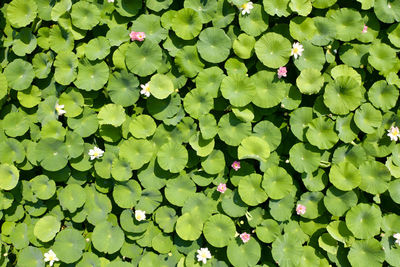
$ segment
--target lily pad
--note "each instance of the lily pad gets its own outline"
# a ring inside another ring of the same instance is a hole
[[[210,27],[212,28],[207,28],[200,33],[199,38],[197,45],[198,50],[201,57],[205,60],[212,63],[219,63],[225,60],[229,55],[232,44],[230,39],[225,33],[222,29],[216,28]]]
[[[86,30],[90,30],[91,29],[99,23],[100,19],[100,11],[97,7],[97,6],[91,3],[87,2],[78,2],[72,5],[71,14],[72,21],[73,25],[80,29]]]
[[[360,88],[360,86],[357,81],[353,78],[349,76],[338,76],[335,80],[328,83],[325,89],[324,96],[323,94],[325,104],[333,113],[341,115],[346,115],[348,112],[353,110],[358,107],[363,99]]]
[[[270,68],[278,68],[286,65],[289,60],[291,50],[291,46],[290,41],[281,35],[271,32],[265,34],[258,39],[255,45],[255,51],[258,59],[266,66]]]
[[[246,204],[251,206],[255,206],[267,200],[268,196],[264,190],[261,186],[262,180],[262,176],[258,174],[252,174],[243,178],[239,181],[238,190],[239,194],[241,198]]]
[[[290,193],[293,189],[293,181],[291,176],[287,173],[285,169],[277,166],[272,166],[271,168],[267,169],[263,176],[262,186],[268,195],[272,199],[281,199]]]
[[[177,36],[185,40],[190,40],[197,36],[200,32],[202,28],[202,21],[200,15],[194,10],[190,8],[184,8],[178,11],[177,11],[173,19],[172,28],[175,32]]]
[[[115,72],[111,75],[107,85],[107,91],[113,103],[120,105],[124,107],[130,106],[135,104],[139,98],[139,82],[135,75],[128,73],[125,69],[120,72]]]
[[[361,203],[351,208],[346,215],[345,221],[348,228],[353,233],[356,238],[365,239],[371,238],[376,235],[379,234],[381,225],[382,218],[382,214],[379,206]]]
[[[238,148],[238,158],[241,159],[253,159],[257,160],[261,162],[266,161],[270,154],[270,149],[268,143],[263,139],[259,137],[255,136],[250,136],[245,138],[244,138]]]
[[[375,239],[371,238],[366,240],[356,240],[350,249],[348,256],[349,262],[354,266],[359,265],[378,266],[382,266],[383,262],[385,258],[385,254],[381,247],[380,243]]]
[[[43,217],[37,221],[34,227],[34,235],[40,240],[44,242],[47,242],[53,239],[56,235],[60,229],[61,225],[60,221],[55,217],[53,216],[45,216]]]
[[[83,253],[83,249],[85,248],[85,239],[78,230],[72,228],[68,228],[61,231],[57,234],[53,247],[54,252],[60,260],[66,263],[71,263],[75,262],[80,259]]]
[[[18,58],[8,64],[4,71],[4,75],[5,75],[8,82],[8,85],[13,89],[19,91],[27,89],[31,84],[35,75],[32,65],[28,62]]]
[[[212,246],[217,247],[223,247],[227,246],[230,240],[233,239],[236,231],[236,228],[232,220],[228,216],[220,214],[218,214],[209,218],[204,224],[203,233],[206,239]]]
[[[234,74],[225,77],[222,81],[221,86],[221,92],[224,97],[229,100],[231,104],[238,107],[242,107],[246,105],[251,102],[256,92],[256,88],[252,80],[243,74]]]
[[[126,55],[125,59],[126,65],[131,72],[140,76],[147,76],[153,73],[161,66],[162,62],[162,53],[161,49],[158,44],[153,42],[149,40],[145,40],[142,44],[132,43],[129,45],[126,51]]]
[[[113,225],[107,221],[102,222],[96,225],[93,231],[92,238],[93,246],[99,251],[110,254],[117,252],[122,246],[124,242],[124,234],[120,227]]]
[[[17,168],[15,166],[11,165],[4,163],[6,164],[0,164],[0,169],[1,177],[3,177],[0,181],[0,188],[3,190],[10,190],[14,188],[18,183],[19,177],[19,172]]]
[[[326,196],[324,198],[324,203],[327,210],[332,214],[339,217],[343,216],[349,209],[353,207],[357,204],[358,200],[356,193],[353,191],[343,191],[338,189],[333,186],[330,186],[326,192]]]
[[[35,1],[31,0],[27,1],[21,0],[13,0],[7,8],[7,18],[13,27],[20,28],[20,27],[24,27],[28,25],[34,20],[37,15],[37,6]]]
[[[109,70],[108,66],[104,61],[100,62],[91,62],[87,60],[84,60],[78,63],[78,72],[77,77],[74,83],[78,88],[86,91],[90,91],[94,90],[96,91],[102,89],[108,80],[109,74]]]

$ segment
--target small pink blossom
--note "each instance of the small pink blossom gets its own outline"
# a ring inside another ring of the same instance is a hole
[[[364,26],[362,32],[363,33],[367,33],[368,28],[369,27],[364,24]]]
[[[231,166],[235,171],[239,170],[241,168],[240,163],[239,161],[234,161]]]
[[[222,183],[220,183],[217,188],[217,191],[221,193],[224,193],[226,190],[227,189],[226,184]]]
[[[287,77],[287,71],[286,67],[280,67],[277,72],[279,80],[281,77]]]
[[[245,232],[241,234],[240,235],[241,240],[242,238],[243,243],[247,243],[250,239],[250,234],[249,234]]]
[[[296,208],[296,211],[297,215],[304,215],[306,212],[306,207],[304,205],[298,204]]]
[[[144,32],[135,32],[133,31],[129,34],[132,41],[138,40],[136,41],[145,41],[143,40],[147,37],[146,36]]]

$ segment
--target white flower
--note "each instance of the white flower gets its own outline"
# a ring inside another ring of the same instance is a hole
[[[49,265],[52,266],[55,261],[59,261],[59,260],[54,252],[50,249],[47,253],[44,253],[44,260],[45,262],[49,262]]]
[[[393,236],[396,240],[395,241],[396,244],[400,245],[400,233],[395,233],[397,234],[393,234]]]
[[[114,3],[114,0],[108,0],[108,3]]]
[[[140,92],[140,94],[144,95],[148,97],[150,96],[150,88],[149,83],[147,83],[143,85],[143,84],[140,85],[142,89]]]
[[[388,133],[387,136],[389,136],[392,141],[398,141],[398,139],[400,136],[400,132],[398,127],[391,126],[391,127],[388,131],[387,129]]]
[[[296,60],[300,55],[301,57],[302,53],[304,50],[303,46],[298,42],[295,42],[292,47],[291,54]]]
[[[90,157],[90,160],[97,159],[103,156],[104,152],[103,150],[95,146],[92,150],[91,148],[88,153]]]
[[[243,15],[247,14],[245,13],[250,14],[250,10],[253,9],[253,4],[250,0],[249,2],[245,3],[239,7],[240,12],[241,10],[242,15]]]
[[[209,248],[200,248],[197,252],[198,254],[196,256],[198,261],[202,261],[204,265],[205,264],[206,264],[207,259],[211,259],[211,254],[209,250],[207,249]]]
[[[59,105],[57,101],[55,108],[57,112],[58,116],[60,116],[66,113],[66,111],[64,109],[64,105]]]
[[[137,221],[141,221],[146,219],[145,215],[145,211],[139,210],[135,210],[135,218]]]

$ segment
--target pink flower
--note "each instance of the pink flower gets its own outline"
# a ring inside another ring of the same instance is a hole
[[[138,40],[136,41],[145,41],[143,40],[147,37],[146,36],[144,32],[135,32],[133,31],[129,34],[132,41]]]
[[[231,166],[235,171],[239,170],[241,168],[240,163],[239,161],[234,161]]]
[[[281,77],[286,77],[287,75],[287,71],[286,67],[280,67],[277,72],[279,80]]]
[[[217,188],[217,191],[221,193],[224,193],[226,190],[227,189],[226,184],[222,183],[220,183]]]
[[[306,207],[304,205],[298,204],[296,208],[296,211],[297,215],[304,215],[306,212]]]
[[[369,27],[364,24],[364,26],[362,32],[363,33],[367,33],[368,28]]]
[[[243,243],[247,243],[250,239],[250,234],[249,234],[245,232],[241,234],[240,235],[241,240],[242,238]]]

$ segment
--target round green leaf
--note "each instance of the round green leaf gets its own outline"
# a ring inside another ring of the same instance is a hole
[[[195,216],[193,216],[189,213],[186,213],[181,216],[178,219],[176,223],[176,232],[180,238],[184,240],[188,240],[192,241],[196,240],[201,236],[203,228],[203,222],[200,220]]]
[[[72,24],[78,28],[81,29],[85,30],[89,30],[91,29],[99,23],[100,19],[100,11],[97,7],[97,6],[93,4],[88,2],[84,2],[80,1],[72,5],[71,14]]]
[[[243,242],[237,238],[230,241],[227,247],[227,256],[231,264],[236,267],[243,266],[255,266],[261,257],[261,247],[259,243],[252,237],[248,242],[243,244]]]
[[[131,138],[122,143],[120,147],[119,155],[121,159],[126,159],[130,163],[132,170],[136,170],[140,168],[145,164],[150,161],[153,156],[155,147],[153,143],[147,140],[138,140]]]
[[[129,125],[129,130],[132,135],[136,138],[145,138],[153,135],[156,129],[156,124],[152,118],[153,117],[151,117],[147,115],[140,115],[132,119]]]
[[[199,40],[197,46],[200,56],[205,60],[212,63],[219,63],[224,61],[229,56],[231,47],[232,46],[230,38],[227,36],[223,30],[218,28],[210,27],[202,31],[199,36]]]
[[[324,96],[323,94],[325,104],[333,113],[341,115],[345,115],[356,108],[360,105],[363,98],[361,91],[360,86],[357,81],[353,78],[349,76],[338,76],[335,80],[328,83],[325,89]]]
[[[286,65],[289,60],[290,55],[291,51],[291,46],[290,41],[281,35],[273,32],[265,33],[260,39],[258,39],[255,45],[255,51],[258,59],[266,66],[270,68],[278,68]]]
[[[156,74],[151,77],[151,79],[149,83],[151,95],[158,99],[164,99],[174,92],[174,86],[172,80],[166,75],[160,74]]]
[[[31,84],[35,75],[32,65],[28,62],[18,58],[8,64],[4,71],[4,75],[6,76],[9,86],[13,89],[19,91],[27,89]]]
[[[168,143],[161,146],[157,154],[157,161],[160,166],[160,167],[173,173],[177,173],[183,170],[186,165],[188,161],[188,153],[185,147],[184,146],[172,143]]]
[[[196,191],[196,185],[186,176],[182,176],[175,179],[170,179],[166,184],[165,192],[165,196],[170,203],[177,206],[183,206],[188,199],[189,198],[193,196],[193,195]]]
[[[8,21],[10,22],[12,26],[18,28],[26,26],[29,24],[36,18],[37,14],[37,6],[35,1],[30,0],[26,1],[22,0],[14,0],[10,2],[10,3],[6,10],[7,10],[7,13],[6,13]]]
[[[85,239],[84,238],[79,231],[71,227],[63,230],[58,233],[56,237],[54,242],[53,249],[60,261],[67,263],[74,263],[82,257],[83,251],[86,245]]]
[[[382,116],[380,111],[375,109],[370,103],[366,103],[364,104],[363,104],[357,109],[355,113],[354,118],[355,123],[360,130],[366,133],[371,133],[375,132],[377,128],[381,125],[382,121]]]
[[[217,247],[223,247],[227,246],[230,240],[234,238],[236,232],[236,228],[232,220],[228,216],[220,214],[216,214],[211,217],[205,222],[203,230],[203,234],[206,239],[212,246]]]
[[[63,209],[66,209],[72,213],[76,211],[79,208],[83,206],[86,201],[86,195],[83,188],[80,185],[76,184],[70,184],[60,190],[58,194],[58,199],[59,197],[60,204]]]
[[[243,74],[234,74],[225,77],[222,81],[221,86],[221,92],[224,98],[228,99],[232,105],[239,107],[243,107],[252,101],[254,96],[256,92],[256,88],[253,82],[250,78]]]
[[[200,89],[194,89],[187,93],[184,99],[183,100],[184,107],[186,112],[192,117],[196,119],[197,119],[202,115],[208,114],[211,109],[213,108],[214,102],[212,96],[210,95],[206,92]]]
[[[123,107],[119,105],[113,104],[108,104],[103,106],[100,110],[98,114],[99,123],[102,124],[108,124],[112,125],[116,127],[120,126],[125,121],[126,117],[125,111]]]
[[[290,163],[296,171],[301,172],[306,172],[308,173],[313,172],[318,169],[320,162],[321,158],[321,154],[319,150],[310,145],[306,143],[297,143],[290,149],[289,154],[289,159]]]
[[[107,87],[107,91],[113,103],[120,105],[124,107],[130,106],[135,104],[139,98],[139,82],[135,75],[128,73],[125,69],[120,72],[114,72],[110,77]]]
[[[48,242],[54,238],[60,229],[61,225],[60,221],[55,217],[53,216],[44,216],[37,221],[34,227],[34,233],[35,237],[44,242]]]
[[[349,261],[352,266],[358,266],[367,265],[373,267],[377,266],[382,266],[385,258],[385,252],[382,248],[381,244],[375,239],[372,238],[367,240],[356,240],[351,247],[348,256]]]
[[[109,221],[105,221],[96,225],[93,231],[92,238],[93,245],[98,251],[110,254],[117,252],[122,246],[124,242],[124,234],[120,227],[112,225]]]
[[[257,36],[266,31],[268,27],[268,21],[269,17],[268,14],[266,14],[261,5],[257,4],[253,4],[253,8],[250,13],[251,14],[239,15],[239,23],[241,30],[252,36]]]
[[[32,246],[28,246],[20,251],[18,255],[17,262],[18,266],[25,267],[43,267],[45,266],[43,254],[40,249]]]
[[[102,36],[98,37],[90,40],[85,46],[85,53],[86,57],[90,60],[103,59],[110,53],[110,44],[107,38]]]
[[[345,221],[348,228],[353,233],[356,238],[365,239],[371,238],[376,235],[379,234],[381,225],[382,215],[380,208],[378,206],[361,203],[351,208],[346,215]]]
[[[238,158],[241,159],[255,159],[261,162],[266,161],[270,154],[270,149],[268,143],[263,139],[259,137],[255,136],[251,136],[244,138],[241,142],[240,146],[238,148]]]
[[[40,199],[45,200],[50,199],[54,194],[56,190],[56,185],[54,181],[49,179],[46,175],[39,175],[30,180],[31,188],[36,197]]]
[[[84,60],[78,64],[78,72],[77,77],[74,83],[78,88],[87,91],[96,91],[102,89],[108,80],[109,74],[109,70],[108,66],[104,61],[100,62],[91,62],[87,60]]]
[[[381,110],[386,112],[387,111],[394,107],[397,101],[399,94],[398,90],[392,85],[388,85],[386,81],[382,80],[374,83],[370,89],[368,91],[368,98],[371,102],[376,108],[380,108]]]
[[[289,89],[288,84],[283,81],[276,78],[276,72],[264,71],[264,70],[258,72],[250,77],[250,80],[254,83],[255,87],[255,94],[253,98],[252,97],[252,102],[257,106],[263,108],[269,108],[273,107],[277,105],[287,96]]]
[[[339,138],[337,134],[334,130],[335,122],[328,118],[319,117],[314,119],[308,124],[309,128],[307,130],[306,135],[307,139],[312,145],[316,146],[322,150],[331,148],[338,142]]]
[[[335,216],[342,217],[345,213],[345,212],[357,204],[358,200],[356,193],[353,191],[342,191],[338,189],[333,186],[330,186],[326,192],[326,196],[324,198],[324,203],[326,208],[329,212]]]
[[[262,176],[258,174],[252,174],[242,178],[239,182],[238,189],[239,194],[241,198],[246,204],[251,206],[255,206],[267,200],[268,196],[265,192],[261,186],[262,178]]]
[[[202,28],[202,21],[200,16],[195,10],[188,8],[184,8],[178,11],[177,11],[173,19],[172,25],[172,29],[173,29],[177,36],[185,40],[190,40],[197,36],[200,32]]]
[[[319,70],[312,68],[307,68],[302,70],[300,74],[296,80],[296,84],[298,87],[301,93],[306,94],[314,94],[318,93],[321,89],[324,83],[324,79]]]
[[[149,40],[145,40],[143,43],[139,44],[135,43],[131,43],[128,47],[126,51],[126,55],[125,59],[126,65],[131,72],[140,76],[147,76],[153,73],[161,66],[162,62],[162,53],[161,49],[158,44],[153,42]]]
[[[139,184],[139,183],[134,180],[128,180],[130,181],[117,183],[114,187],[113,192],[113,198],[115,202],[119,207],[124,208],[130,208],[134,207],[139,200],[142,192],[142,190]]]
[[[355,188],[360,185],[361,181],[361,177],[360,172],[352,163],[346,161],[340,162],[342,163],[332,165],[329,175],[330,182],[336,187],[341,190],[345,191],[349,191]]]
[[[14,188],[18,183],[19,179],[19,171],[15,166],[4,163],[5,164],[0,164],[0,177],[2,177],[0,180],[0,188],[3,190],[10,190]]]
[[[287,173],[285,169],[277,166],[272,166],[266,170],[263,176],[262,186],[267,194],[271,199],[281,199],[290,193],[293,189],[293,182],[291,176]]]

